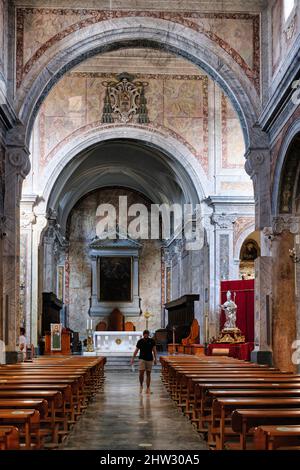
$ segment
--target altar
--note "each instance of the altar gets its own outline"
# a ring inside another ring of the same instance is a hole
[[[94,347],[96,355],[113,356],[132,356],[135,350],[136,344],[143,335],[142,331],[94,331]]]

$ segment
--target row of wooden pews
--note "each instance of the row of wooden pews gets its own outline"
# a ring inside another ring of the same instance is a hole
[[[62,357],[42,356],[33,360],[33,362],[25,362],[17,364],[0,366],[0,450],[57,448],[67,435],[72,427],[86,408],[90,400],[98,390],[102,387],[104,379],[104,367],[106,359],[102,357],[94,357],[74,356]]]
[[[208,447],[214,450],[234,449],[238,450],[255,449],[259,450],[288,449],[300,449],[300,375],[296,375],[287,371],[281,371],[275,368],[239,360],[225,356],[205,356],[201,357],[189,356],[161,356],[162,374],[162,379],[171,397],[186,416],[188,416],[198,431],[207,439]]]

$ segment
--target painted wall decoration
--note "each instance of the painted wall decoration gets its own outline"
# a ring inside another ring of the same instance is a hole
[[[115,82],[115,75],[110,73],[74,71],[66,74],[52,90],[40,108],[34,133],[35,138],[39,140],[40,171],[46,171],[46,167],[58,150],[69,141],[91,129],[112,126],[119,126],[123,124],[134,126],[146,126],[153,131],[172,136],[184,143],[201,163],[206,172],[209,165],[208,158],[208,89],[209,79],[200,70],[198,74],[189,75],[169,74],[136,74],[135,81],[149,84],[146,89],[147,107],[142,114],[137,115],[137,122],[140,115],[143,123],[135,122],[124,123],[120,122],[103,123],[103,104],[106,98],[106,88],[103,83]]]
[[[91,25],[118,18],[134,17],[157,18],[182,25],[203,35],[214,42],[240,66],[243,71],[253,83],[259,92],[260,72],[260,49],[259,14],[251,13],[205,13],[194,11],[175,12],[173,3],[166,2],[160,11],[139,10],[135,5],[123,10],[122,8],[106,10],[58,8],[33,8],[19,7],[16,11],[17,32],[16,57],[17,85],[20,86],[24,77],[31,71],[38,59],[52,47],[74,32],[86,28]]]
[[[245,155],[245,148],[242,131],[239,120],[233,108],[229,99],[222,93],[221,100],[221,111],[222,133],[222,168],[243,168],[245,163],[244,153]]]

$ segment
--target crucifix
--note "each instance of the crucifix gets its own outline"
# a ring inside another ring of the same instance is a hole
[[[144,317],[146,320],[146,328],[148,331],[148,325],[149,319],[152,315],[153,316],[147,309],[144,313]]]

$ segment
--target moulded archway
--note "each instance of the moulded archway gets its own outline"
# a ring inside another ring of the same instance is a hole
[[[71,170],[71,165],[75,169],[86,157],[86,153],[96,146],[116,140],[129,140],[137,142],[146,148],[151,151],[159,152],[167,157],[171,167],[176,168],[180,173],[182,180],[182,188],[186,195],[186,202],[194,203],[199,202],[209,194],[211,189],[211,185],[200,163],[183,143],[179,142],[173,137],[169,135],[165,135],[146,128],[139,128],[135,126],[120,126],[116,127],[107,127],[95,128],[70,140],[69,142],[57,150],[47,168],[47,173],[42,185],[43,189],[41,197],[42,202],[40,208],[46,212],[47,206],[54,208],[55,204],[52,193],[53,195],[53,189],[59,178],[64,168]],[[187,196],[193,187],[199,201],[195,201],[195,196]],[[65,184],[66,180],[61,180],[60,185]]]
[[[25,141],[29,143],[32,127],[39,108],[45,97],[57,81],[70,69],[90,56],[122,47],[153,47],[167,50],[185,58],[200,67],[218,83],[230,99],[240,118],[246,144],[246,148],[257,145],[262,140],[262,136],[258,128],[253,128],[260,111],[260,102],[254,84],[241,67],[229,54],[210,38],[207,31],[196,31],[175,22],[156,18],[138,17],[114,18],[114,19],[90,26],[72,33],[54,45],[48,48],[47,54],[42,54],[33,65],[31,70],[24,79],[18,93],[17,104],[20,120],[25,123],[26,129]]]

